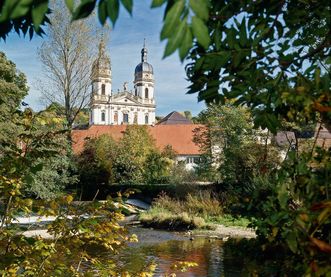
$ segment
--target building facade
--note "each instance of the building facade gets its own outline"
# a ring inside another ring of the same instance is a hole
[[[123,89],[115,93],[112,89],[112,73],[110,57],[106,54],[104,41],[100,41],[98,57],[93,64],[91,77],[92,81],[92,91],[90,103],[90,114],[89,125],[119,125],[126,124],[155,125],[155,107],[156,109],[154,94],[154,74],[152,65],[147,62],[147,49],[145,45],[141,51],[141,62],[136,66],[134,74],[134,90],[129,91],[127,82],[123,84]]]

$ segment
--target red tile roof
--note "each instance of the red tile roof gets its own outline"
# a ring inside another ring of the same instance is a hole
[[[202,126],[197,124],[186,124],[184,125],[162,125],[148,126],[148,130],[151,135],[155,140],[156,145],[161,151],[166,145],[171,145],[174,150],[179,155],[199,155],[200,153],[198,145],[193,142],[194,130]],[[74,152],[77,153],[81,152],[83,150],[85,139],[97,137],[103,134],[108,134],[116,140],[121,139],[127,126],[125,125],[112,125],[108,126],[100,125],[91,125],[88,129],[84,130],[72,130],[73,148]]]

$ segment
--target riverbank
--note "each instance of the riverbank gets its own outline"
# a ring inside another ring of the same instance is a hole
[[[215,238],[219,239],[226,240],[229,238],[256,238],[256,234],[254,230],[250,228],[239,227],[231,226],[227,226],[215,224],[215,228],[214,230],[210,230],[198,229],[192,231],[191,234],[192,237],[202,237]]]
[[[213,229],[197,229],[190,231],[181,232],[175,231],[171,232],[164,230],[156,229],[157,233],[162,232],[166,234],[172,234],[171,237],[175,236],[177,241],[180,238],[186,237],[188,239],[199,237],[211,238],[225,240],[229,238],[255,238],[256,234],[254,229],[235,226],[226,226],[218,224],[214,224]],[[140,231],[139,233],[146,239],[149,235],[154,228],[141,228],[140,222],[137,220],[137,216],[127,216],[121,223],[129,226],[134,223],[139,228],[130,228],[130,230],[133,234],[136,230],[147,230],[144,232]],[[53,239],[54,237],[48,233],[46,229],[36,229],[34,230],[28,230],[22,233],[27,237],[32,237],[39,236],[46,239]],[[149,239],[153,240],[152,238]]]

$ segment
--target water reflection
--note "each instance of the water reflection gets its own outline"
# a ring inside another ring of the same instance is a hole
[[[212,277],[225,276],[247,276],[242,271],[242,267],[234,262],[235,257],[228,257],[222,241],[217,239],[213,240],[202,238],[196,238],[192,241],[185,237],[166,232],[157,231],[145,229],[135,229],[133,232],[137,234],[140,241],[138,244],[130,246],[120,254],[119,259],[120,264],[127,270],[132,273],[142,270],[148,261],[154,260],[158,265],[155,276],[161,276],[162,274],[172,272],[171,267],[176,261],[190,261],[198,263],[198,267],[191,268],[188,272],[182,273],[177,273],[177,276],[188,277],[199,277],[208,276]]]

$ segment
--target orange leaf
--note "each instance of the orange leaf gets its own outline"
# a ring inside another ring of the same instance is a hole
[[[329,254],[331,254],[331,245],[325,242],[315,238],[311,237],[310,236],[310,241],[320,250],[323,252],[325,252]]]

